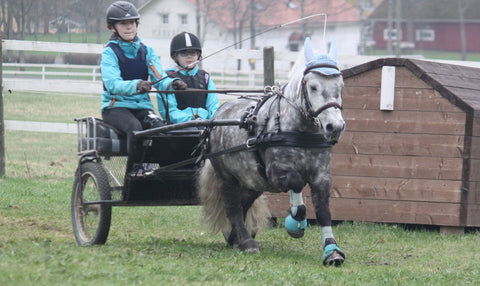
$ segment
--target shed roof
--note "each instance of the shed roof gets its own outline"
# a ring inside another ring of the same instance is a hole
[[[417,77],[436,90],[453,104],[467,113],[471,114],[475,117],[480,117],[480,80],[480,68],[471,67],[421,60],[402,58],[382,58],[349,69],[343,70],[343,77],[346,79],[367,71],[387,66],[391,66],[404,67],[411,71]]]

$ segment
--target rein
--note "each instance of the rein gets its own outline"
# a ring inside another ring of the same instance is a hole
[[[179,94],[193,92],[199,91],[203,92],[212,93],[220,93],[224,94],[233,93],[265,93],[265,90],[240,90],[236,89],[222,90],[208,90],[202,89],[188,88],[184,90],[169,90],[171,89],[163,90],[150,90],[149,93],[170,93]]]

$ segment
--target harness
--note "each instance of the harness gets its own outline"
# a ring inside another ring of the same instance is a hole
[[[330,141],[325,138],[322,133],[316,133],[292,131],[282,131],[280,124],[280,100],[286,100],[293,107],[299,111],[305,119],[309,120],[316,126],[322,126],[317,117],[320,113],[330,108],[337,108],[342,110],[342,106],[335,102],[327,103],[314,111],[308,96],[305,79],[302,78],[301,94],[304,105],[303,108],[298,106],[283,96],[285,86],[281,89],[277,87],[271,87],[267,86],[264,91],[267,95],[257,99],[257,104],[249,107],[245,112],[241,118],[240,128],[245,128],[248,132],[248,138],[244,144],[217,152],[199,155],[203,159],[214,157],[233,152],[248,150],[254,152],[257,164],[257,170],[262,176],[266,178],[265,163],[260,152],[270,147],[290,147],[313,148],[320,148],[329,149],[338,142]],[[269,111],[263,123],[259,125],[257,122],[257,114],[269,99],[274,101],[269,108],[276,107],[276,111],[274,114],[274,131],[265,133],[265,129],[270,119]],[[324,64],[320,64],[311,66],[304,71],[304,76],[316,68],[327,67],[338,69],[338,67]],[[211,128],[207,128],[204,133],[200,145],[208,145],[207,139]],[[205,146],[204,151],[209,150],[209,146]],[[253,97],[243,97],[241,98],[254,99]]]
[[[302,87],[301,91],[305,104],[305,111],[283,96],[283,90],[275,87],[265,87],[270,90],[269,94],[265,97],[253,108],[248,108],[241,120],[241,127],[245,128],[249,133],[249,137],[246,141],[244,149],[253,151],[257,162],[257,170],[262,176],[266,178],[266,173],[265,164],[260,151],[270,147],[280,147],[322,148],[329,149],[338,142],[335,141],[329,141],[320,133],[316,133],[293,131],[282,131],[280,124],[280,101],[283,99],[299,111],[305,118],[311,120],[316,126],[320,126],[317,117],[320,113],[329,108],[333,107],[338,108],[343,108],[337,103],[328,103],[318,109],[317,111],[313,112],[311,103],[306,92],[305,82],[302,78]],[[275,102],[270,106],[272,107],[276,101],[276,111],[274,115],[274,132],[264,132],[270,117],[266,116],[262,125],[258,126],[257,122],[257,115],[262,106],[272,97]],[[257,126],[259,130],[255,130]]]
[[[336,141],[330,141],[325,138],[322,133],[316,133],[293,131],[282,131],[280,124],[280,100],[285,100],[302,114],[307,119],[317,126],[319,123],[316,117],[322,112],[330,108],[337,108],[342,109],[342,106],[337,103],[328,103],[321,107],[315,111],[312,110],[312,105],[306,93],[306,83],[302,78],[302,86],[301,91],[304,104],[304,109],[298,106],[283,96],[283,88],[266,86],[264,90],[266,95],[259,98],[254,96],[245,96],[240,99],[255,100],[256,104],[247,108],[241,118],[240,128],[248,130],[248,137],[245,143],[240,145],[212,153],[209,152],[209,146],[208,139],[211,129],[216,125],[208,126],[203,131],[199,143],[195,148],[191,155],[198,155],[197,157],[185,160],[171,165],[160,167],[157,171],[174,168],[193,163],[197,163],[202,160],[211,158],[234,152],[243,151],[253,151],[257,162],[257,171],[266,179],[265,161],[262,158],[261,151],[271,147],[285,147],[318,148],[329,149],[337,143]],[[270,118],[267,114],[264,121],[261,125],[257,124],[257,117],[259,110],[270,100],[274,100],[270,107],[275,106],[277,110],[274,115],[274,131],[270,132],[264,132]],[[317,65],[309,68],[304,72],[304,76],[313,69],[320,67],[325,67],[325,65]]]

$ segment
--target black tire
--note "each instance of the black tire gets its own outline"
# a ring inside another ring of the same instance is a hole
[[[105,244],[109,233],[111,222],[111,216],[112,206],[104,204],[84,204],[84,202],[102,200],[111,200],[110,187],[107,174],[101,164],[96,162],[87,162],[81,164],[81,179],[79,180],[78,169],[76,172],[71,201],[71,212],[73,229],[76,241],[81,246],[85,246],[99,244]]]

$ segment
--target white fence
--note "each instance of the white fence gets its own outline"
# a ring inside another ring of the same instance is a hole
[[[48,64],[16,63],[2,63],[3,91],[24,91],[63,92],[69,93],[100,94],[103,88],[100,72],[98,65]],[[263,89],[263,51],[253,50],[232,50],[223,52],[215,57],[214,68],[207,68],[218,89]],[[103,50],[104,46],[99,44],[84,44],[60,43],[8,40],[2,40],[2,50],[29,51],[55,53],[71,53],[94,54],[99,55]],[[5,129],[12,130],[70,133],[75,133],[76,127],[68,123],[31,122],[9,120],[5,120]],[[275,78],[279,81],[286,81],[289,67],[298,58],[298,53],[275,52],[276,61],[281,68],[276,70]],[[222,61],[232,63],[232,61],[243,60],[243,65],[247,70],[230,70],[222,67]],[[257,69],[249,70],[251,66],[244,64],[247,59],[255,60]]]
[[[3,66],[3,73],[4,89],[8,90],[25,91],[46,91],[76,93],[99,94],[102,92],[102,87],[101,76],[99,66],[59,64],[33,64],[5,63]],[[263,87],[263,71],[236,71],[210,70],[209,72],[216,85],[220,89],[257,88]],[[287,71],[281,73],[277,78],[284,82],[287,80]]]
[[[102,88],[99,65],[48,64],[14,63],[3,63],[3,84],[4,90],[30,91],[44,91],[78,93],[101,94]],[[215,60],[215,69],[207,69],[219,89],[226,88],[258,88],[263,87],[263,52],[256,50],[233,50],[220,53]],[[9,40],[2,40],[3,50],[28,51],[64,53],[101,54],[104,46],[100,44],[81,44],[40,42]],[[298,56],[298,52],[275,52],[276,62],[280,68],[275,70],[275,78],[279,81],[286,81],[289,68]],[[252,69],[247,65],[242,65],[248,70],[228,70],[222,67],[222,62],[240,60],[244,61],[252,58],[256,63],[256,69]]]

